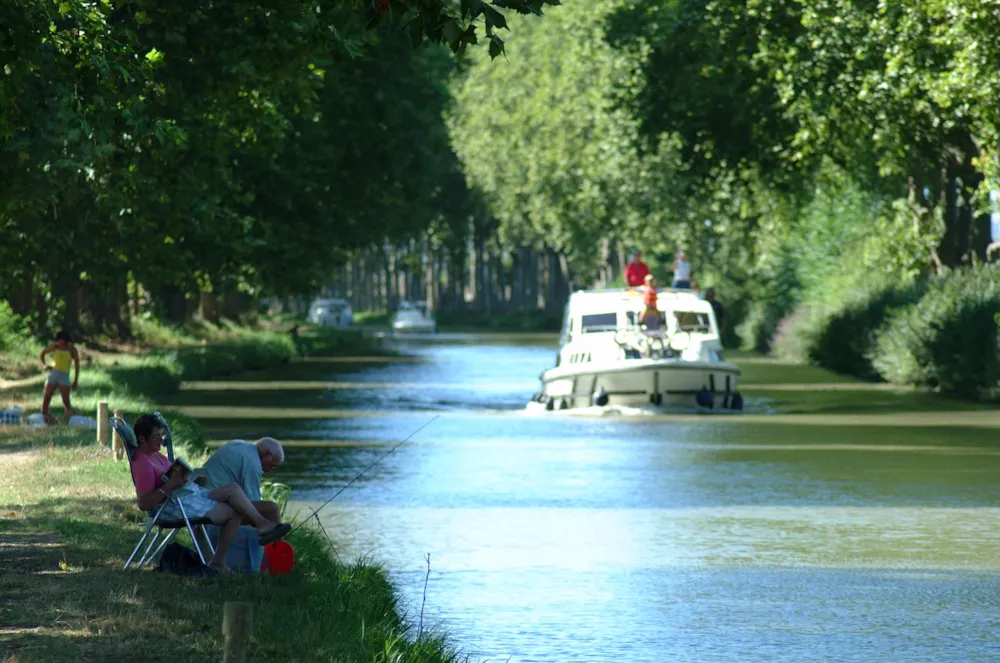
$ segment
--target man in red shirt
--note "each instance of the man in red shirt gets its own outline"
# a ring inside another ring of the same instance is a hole
[[[627,265],[624,272],[625,279],[628,287],[638,287],[643,285],[646,277],[650,272],[646,264],[641,261],[641,252],[637,250],[633,253],[631,261]]]

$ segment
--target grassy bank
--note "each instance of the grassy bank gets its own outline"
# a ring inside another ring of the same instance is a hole
[[[107,448],[96,447],[92,429],[0,427],[0,625],[0,660],[10,663],[92,660],[190,662],[221,659],[223,645],[221,622],[224,601],[247,601],[254,605],[254,628],[249,652],[250,660],[311,661],[399,660],[436,662],[456,659],[439,636],[416,636],[397,610],[395,594],[384,571],[371,563],[343,564],[330,555],[328,542],[307,527],[295,531],[290,540],[298,555],[296,569],[288,575],[189,580],[150,572],[122,572],[120,568],[140,535],[143,516],[134,509],[134,491],[126,462],[116,462]],[[273,365],[293,359],[296,343],[285,331],[231,328],[217,331],[216,338],[165,338],[137,353],[85,352],[91,361],[81,372],[80,391],[74,398],[75,409],[91,416],[99,399],[126,409],[130,417],[156,407],[156,396],[175,390],[181,381]],[[322,330],[300,336],[299,348],[310,355],[378,352],[357,333]],[[203,439],[193,422],[167,412],[181,453],[200,464],[204,457]],[[36,410],[41,396],[41,384],[29,379],[0,391],[2,399]]]
[[[66,429],[53,432],[30,430],[0,438],[0,532],[5,543],[0,554],[0,585],[5,599],[0,603],[0,647],[19,663],[91,660],[198,662],[222,659],[221,615],[225,600],[252,602],[254,627],[249,660],[268,661],[453,660],[441,638],[427,636],[414,643],[397,610],[394,593],[383,570],[371,564],[340,565],[329,554],[327,543],[310,529],[299,529],[289,538],[297,553],[297,567],[288,575],[189,580],[152,572],[121,572],[121,565],[139,536],[141,517],[133,508],[134,494],[126,463],[114,461],[108,450],[85,444]]]
[[[953,271],[947,275],[908,282],[874,279],[862,286],[846,290],[836,296],[802,302],[778,324],[770,342],[771,349],[777,356],[798,361],[810,361],[833,370],[867,379],[925,388],[970,399],[997,400],[1000,381],[1000,330],[996,321],[1000,313],[1000,265],[988,264]]]
[[[155,409],[157,397],[177,392],[182,382],[216,378],[246,371],[263,369],[288,363],[298,356],[320,356],[385,353],[375,340],[365,336],[359,331],[304,327],[294,337],[286,325],[263,324],[253,328],[225,324],[220,326],[203,324],[174,328],[139,322],[136,326],[136,339],[126,345],[99,340],[91,344],[80,344],[81,367],[78,391],[70,395],[76,414],[94,416],[98,402],[108,401],[110,408],[123,408],[129,421],[137,414]],[[9,376],[17,378],[0,385],[0,409],[20,404],[25,410],[25,417],[40,410],[45,375],[38,360],[39,344],[21,343],[0,356],[0,365],[27,367]],[[190,445],[200,447],[203,440],[195,422],[177,413],[167,413],[177,433],[176,438],[185,440]],[[51,401],[51,412],[58,420],[65,413],[57,393]]]

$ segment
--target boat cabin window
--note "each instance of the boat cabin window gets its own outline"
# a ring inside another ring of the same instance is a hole
[[[581,329],[582,333],[588,333],[614,331],[617,329],[617,313],[616,312],[606,313],[583,315],[581,321]]]
[[[675,318],[677,329],[693,333],[711,333],[711,324],[709,316],[707,312],[679,311],[673,312]]]

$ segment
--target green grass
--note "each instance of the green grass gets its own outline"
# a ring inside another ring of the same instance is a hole
[[[354,324],[361,326],[378,326],[382,327],[389,326],[392,318],[392,314],[380,311],[362,311],[354,313]]]
[[[401,620],[395,593],[383,569],[365,560],[341,564],[331,556],[328,542],[307,527],[296,530],[289,539],[296,552],[296,568],[287,576],[242,576],[212,579],[183,579],[146,570],[123,573],[120,569],[140,534],[142,516],[133,509],[134,495],[126,464],[113,460],[109,450],[86,444],[67,429],[44,429],[3,435],[0,444],[0,535],[6,544],[0,551],[0,624],[0,648],[19,663],[91,660],[112,661],[159,661],[181,663],[222,659],[221,621],[224,601],[245,601],[253,604],[253,633],[248,652],[250,661],[454,661],[460,658],[439,633],[416,637],[415,626]]]
[[[193,324],[183,328],[169,328],[147,322],[137,324],[137,335],[144,335],[140,353],[118,352],[89,352],[86,347],[81,348],[81,366],[78,392],[71,392],[71,404],[76,414],[95,417],[98,403],[107,401],[111,410],[123,409],[127,420],[131,421],[139,414],[156,409],[158,399],[177,392],[182,382],[222,377],[246,371],[264,369],[289,363],[299,356],[341,356],[351,354],[378,355],[391,353],[371,338],[356,330],[302,327],[296,340],[283,326],[268,324],[253,328],[224,325]],[[0,389],[0,409],[19,404],[28,416],[41,410],[43,372],[36,367],[37,379],[18,382]],[[165,408],[164,414],[171,423],[175,439],[185,439],[192,448],[202,448],[204,440],[196,421]],[[60,421],[66,413],[57,392],[52,399],[49,412]]]
[[[181,579],[148,571],[123,573],[120,569],[139,536],[144,516],[134,507],[135,495],[127,465],[114,459],[109,448],[95,445],[95,431],[63,427],[0,427],[0,585],[0,650],[10,655],[3,663],[53,662],[78,660],[193,662],[222,658],[221,620],[224,601],[246,601],[254,605],[250,660],[311,661],[456,661],[459,657],[437,633],[417,634],[400,616],[394,591],[384,570],[366,560],[345,564],[331,556],[330,543],[310,528],[297,529],[289,539],[296,551],[297,568],[286,576],[249,576],[207,580]],[[99,401],[124,410],[128,420],[157,408],[158,397],[176,391],[183,380],[197,380],[294,361],[295,355],[385,354],[358,331],[302,328],[297,342],[284,328],[272,324],[249,330],[231,325],[170,328],[140,322],[137,331],[142,343],[130,352],[90,352],[84,347],[79,390],[71,396],[74,410],[93,417]],[[199,466],[206,458],[205,439],[196,421],[165,409],[178,453]],[[43,386],[36,378],[0,388],[0,407],[18,403],[30,413],[39,410]],[[63,414],[58,395],[53,401],[52,414]]]

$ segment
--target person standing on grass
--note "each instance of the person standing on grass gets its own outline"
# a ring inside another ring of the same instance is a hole
[[[55,342],[41,352],[40,359],[43,365],[49,372],[44,387],[42,409],[42,415],[47,423],[54,423],[54,419],[49,412],[50,402],[55,391],[58,387],[64,405],[66,422],[73,414],[70,399],[70,391],[76,391],[78,387],[79,370],[80,366],[79,355],[68,332],[60,331],[56,336]],[[69,373],[71,361],[75,367],[75,374],[71,383]],[[46,362],[46,354],[53,354],[53,364],[51,368]]]

